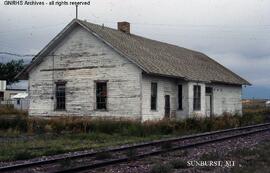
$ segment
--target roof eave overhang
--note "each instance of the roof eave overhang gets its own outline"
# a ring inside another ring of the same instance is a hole
[[[247,81],[243,82],[245,81],[237,83],[233,82],[229,82],[219,81],[211,81],[211,83],[216,84],[232,85],[236,85],[240,86],[245,85],[251,86],[252,84]]]
[[[178,79],[186,81],[190,81],[185,77],[178,76],[172,75],[160,74],[158,73],[144,72],[144,74],[151,75],[152,76],[165,77],[169,78]]]

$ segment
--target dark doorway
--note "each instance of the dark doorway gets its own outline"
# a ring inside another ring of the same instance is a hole
[[[212,101],[213,97],[213,91],[212,87],[206,87],[205,100],[205,115],[208,117],[212,117],[212,112],[213,110],[212,111],[213,107],[212,109],[213,105],[212,107],[213,102],[212,104],[213,100]]]
[[[3,101],[4,99],[4,92],[0,92],[0,101]]]
[[[170,116],[170,96],[169,95],[165,95],[165,118],[169,118]]]

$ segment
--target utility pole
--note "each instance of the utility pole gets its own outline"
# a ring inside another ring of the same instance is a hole
[[[78,19],[78,5],[76,5],[76,19]]]

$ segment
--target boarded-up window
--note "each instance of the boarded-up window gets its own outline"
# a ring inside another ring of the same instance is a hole
[[[151,83],[151,110],[156,110],[157,108],[157,83]]]
[[[107,108],[107,82],[103,82],[104,81],[100,82],[96,82],[96,108],[99,110],[106,110]]]
[[[199,85],[194,85],[193,90],[194,95],[193,100],[193,110],[201,110],[201,86]]]
[[[66,95],[65,97],[66,93],[65,95],[66,91],[66,86],[64,85],[67,85],[63,82],[58,82],[60,83],[56,83],[56,93],[55,91],[56,99],[56,110],[65,110],[66,108]]]
[[[182,85],[178,85],[178,109],[181,110],[182,110]]]

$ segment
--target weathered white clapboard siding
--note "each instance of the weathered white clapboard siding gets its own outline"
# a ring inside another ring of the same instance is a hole
[[[172,79],[168,78],[156,77],[145,75],[143,75],[142,80],[142,115],[143,121],[150,120],[159,120],[163,118],[164,117],[165,109],[165,95],[170,95],[171,109],[171,111],[175,113],[176,111],[176,106],[177,88],[176,81]],[[157,83],[157,109],[155,110],[151,110],[151,83],[153,82]]]
[[[209,86],[204,83],[190,82],[179,80],[161,77],[155,77],[147,75],[143,75],[142,80],[142,121],[151,120],[159,120],[164,118],[165,108],[165,95],[170,95],[171,109],[171,117],[177,119],[177,120],[195,116],[198,117],[204,117],[206,112],[205,93],[206,86]],[[212,103],[213,108],[212,110],[213,116],[218,116],[226,112],[233,113],[242,113],[241,94],[241,86],[225,85],[216,84],[214,85],[209,85],[213,88]],[[194,85],[201,85],[201,108],[198,112],[193,110],[193,102],[194,96],[193,89]],[[157,110],[151,110],[151,82],[156,82],[158,85],[157,106]],[[182,84],[182,108],[180,111],[178,108],[178,90],[177,85]]]
[[[189,82],[189,97],[188,101],[189,105],[189,110],[188,114],[190,118],[194,115],[201,117],[205,116],[206,107],[204,106],[206,105],[205,100],[205,88],[208,86],[213,88],[212,99],[212,112],[213,116],[217,116],[221,115],[226,112],[234,114],[237,113],[242,114],[242,106],[241,102],[242,94],[242,88],[241,86],[231,85],[213,84],[209,85],[210,84],[199,83]],[[193,108],[193,86],[197,84],[201,86],[201,110],[199,111],[194,111]]]
[[[179,84],[183,85],[182,86],[182,109],[177,109],[176,113],[176,117],[179,121],[179,119],[184,119],[188,117],[189,113],[189,105],[192,105],[194,101],[190,100],[190,95],[193,94],[189,92],[189,83],[184,81],[179,81],[178,85]],[[178,99],[181,99],[177,97],[177,101],[178,103]]]
[[[189,112],[189,106],[193,101],[191,103],[188,87],[188,82],[182,80],[162,77],[151,76],[147,75],[143,75],[142,80],[142,104],[142,117],[144,121],[149,120],[159,120],[164,118],[165,108],[165,95],[169,95],[170,97],[171,114],[171,118],[177,119],[177,120],[186,118],[188,116]],[[158,87],[157,90],[157,110],[151,110],[151,84],[152,82],[156,82]],[[182,110],[178,109],[178,85],[182,85]]]
[[[64,37],[64,38],[43,60],[40,64],[36,66],[30,71],[29,76],[30,103],[29,114],[33,116],[50,116],[67,115],[109,117],[127,117],[144,121],[149,120],[159,120],[164,118],[165,106],[165,95],[170,95],[171,118],[181,119],[195,115],[198,116],[205,116],[205,89],[207,85],[213,88],[213,99],[212,103],[213,107],[212,111],[214,115],[219,115],[224,112],[237,113],[242,113],[241,96],[242,89],[240,85],[226,85],[197,82],[187,81],[165,77],[148,75],[143,73],[141,69],[127,59],[123,57],[110,47],[82,27],[77,27]],[[108,96],[108,100],[107,111],[100,111],[96,110],[95,80],[107,80]],[[54,93],[56,81],[66,81],[66,111],[55,111],[55,104]],[[201,111],[193,111],[193,85],[201,85]],[[151,110],[151,82],[156,82],[158,87],[157,92],[157,110]],[[183,109],[178,109],[178,84],[182,84],[182,99]]]
[[[242,97],[242,88],[241,86],[225,85],[214,85],[213,88],[213,113],[216,115],[220,115],[225,112],[232,113],[237,113],[242,114],[242,105],[241,101]]]
[[[188,85],[188,93],[189,91],[188,95],[189,109],[188,113],[190,118],[193,115],[199,116],[201,117],[205,115],[205,85],[206,84],[202,83],[189,82]],[[197,109],[195,112],[193,109],[193,104],[194,94],[193,89],[194,85],[200,85],[201,87],[201,108],[198,112]]]
[[[81,27],[77,27],[69,34],[61,42],[50,54],[55,56],[47,56],[42,63],[37,66],[29,73],[30,93],[31,100],[29,111],[30,115],[59,115],[63,114],[68,115],[81,115],[104,116],[119,116],[135,118],[140,118],[141,114],[141,70],[125,58],[122,57],[107,45],[99,40]],[[95,80],[108,80],[108,111],[95,111]],[[66,81],[66,111],[62,112],[54,111],[55,104],[53,99],[55,86],[54,81],[62,80]],[[64,70],[68,68],[70,70]]]

